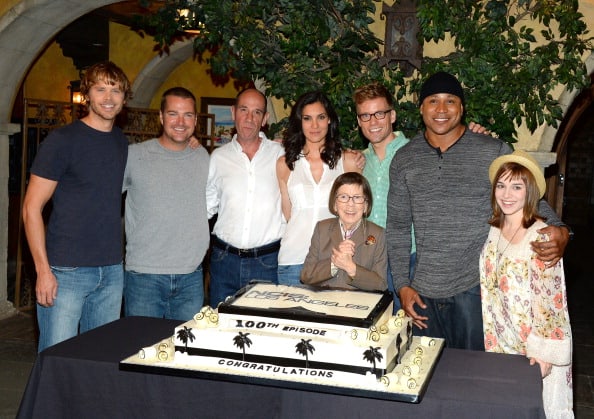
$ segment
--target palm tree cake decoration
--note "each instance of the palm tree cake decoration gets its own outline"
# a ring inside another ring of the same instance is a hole
[[[177,333],[177,338],[184,344],[185,348],[185,352],[188,353],[188,341],[193,342],[195,338],[195,335],[191,332],[192,328],[188,328],[187,326],[183,326],[183,329],[179,329]]]
[[[252,340],[247,336],[251,333],[246,333],[238,332],[238,336],[237,334],[233,339],[233,342],[235,346],[236,346],[242,350],[242,360],[245,361],[245,346],[250,347],[252,344]]]
[[[371,372],[379,378],[382,374],[376,370],[376,361],[380,361],[384,358],[380,351],[381,347],[376,347],[370,346],[363,354],[363,359],[373,364]]]
[[[310,368],[309,367],[308,353],[314,354],[313,353],[315,349],[311,343],[311,339],[301,339],[301,341],[295,345],[296,351],[296,352],[305,357],[306,361],[306,368]]]

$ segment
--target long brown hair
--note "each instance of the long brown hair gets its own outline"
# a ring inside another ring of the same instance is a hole
[[[503,224],[504,215],[496,201],[495,195],[498,179],[510,179],[515,180],[520,179],[526,187],[526,195],[525,204],[523,208],[523,217],[522,224],[524,228],[530,227],[535,221],[544,219],[538,212],[538,205],[540,198],[540,192],[536,180],[530,170],[520,164],[513,162],[508,162],[502,164],[497,171],[492,184],[491,193],[491,204],[493,213],[488,222],[494,227],[501,228]]]

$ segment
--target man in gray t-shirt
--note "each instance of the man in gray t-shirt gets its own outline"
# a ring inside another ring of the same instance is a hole
[[[204,299],[203,273],[201,264],[209,245],[209,231],[206,207],[206,182],[208,175],[209,156],[203,147],[193,148],[188,145],[196,127],[197,116],[195,98],[192,93],[182,87],[175,87],[163,93],[160,115],[163,131],[161,137],[130,146],[122,190],[127,192],[125,210],[126,244],[125,279],[125,316],[145,316],[183,320],[188,320],[201,309]]]
[[[499,139],[470,132],[462,122],[464,110],[464,94],[460,84],[454,76],[441,72],[430,77],[422,87],[420,97],[420,110],[426,129],[397,152],[390,167],[390,186],[387,209],[387,247],[396,290],[399,294],[402,307],[413,320],[422,335],[445,338],[448,347],[484,350],[479,282],[479,256],[489,230],[488,220],[491,213],[490,196],[491,187],[488,176],[489,165],[497,157],[511,152],[509,145]],[[552,239],[534,249],[542,261],[554,263],[561,257],[568,240],[568,229],[553,226],[562,224],[548,205],[542,200],[539,210],[551,225],[545,229]],[[417,256],[413,277],[409,279],[410,229],[414,221]]]

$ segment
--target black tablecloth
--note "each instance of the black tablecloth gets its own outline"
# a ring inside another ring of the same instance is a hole
[[[541,394],[542,388],[539,368],[530,366],[525,357],[448,349],[444,350],[422,402],[418,404],[406,403],[231,382],[125,371],[119,370],[119,362],[138,351],[141,347],[149,346],[172,334],[179,321],[136,317],[122,319],[69,340],[48,349],[39,355],[33,369],[20,407],[19,418],[293,418],[425,418],[432,417],[467,418],[544,418]]]

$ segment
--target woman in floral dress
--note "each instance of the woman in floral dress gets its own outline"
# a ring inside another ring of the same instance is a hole
[[[526,355],[531,365],[538,364],[543,378],[543,401],[547,418],[573,418],[572,375],[571,369],[572,341],[567,305],[564,274],[562,260],[552,266],[547,266],[536,257],[530,246],[530,242],[547,241],[547,236],[536,232],[547,225],[537,212],[538,201],[545,193],[546,185],[543,173],[536,161],[527,153],[517,150],[512,154],[499,157],[490,165],[489,176],[493,186],[491,196],[493,214],[489,222],[491,226],[490,232],[481,254],[480,263],[482,311],[486,351]]]

